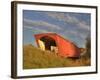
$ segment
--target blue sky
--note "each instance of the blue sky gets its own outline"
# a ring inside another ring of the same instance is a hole
[[[49,12],[45,11],[41,11],[27,10],[23,10],[23,41],[24,45],[28,44],[32,44],[36,46],[36,44],[34,36],[33,36],[34,34],[43,33],[53,32],[58,34],[65,38],[66,39],[70,40],[74,43],[79,47],[85,47],[86,39],[88,36],[89,38],[91,23],[90,25],[91,21],[91,14],[87,13],[80,13],[64,12],[57,12],[51,11]]]

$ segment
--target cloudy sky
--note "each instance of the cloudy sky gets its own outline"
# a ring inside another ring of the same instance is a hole
[[[41,33],[45,33],[52,32],[56,33],[60,35],[66,39],[70,40],[79,47],[85,47],[86,40],[87,36],[88,38],[90,33],[90,28],[91,24],[90,26],[91,15],[88,13],[79,13],[63,12],[51,12],[41,11],[27,10],[23,10],[23,39],[24,45],[27,44],[31,44],[36,45],[35,39],[33,35],[36,34]]]

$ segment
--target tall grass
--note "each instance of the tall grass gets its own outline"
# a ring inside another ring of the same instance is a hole
[[[43,51],[38,48],[35,47],[31,45],[26,45],[25,47],[24,45],[23,52],[23,69],[27,69],[42,68],[48,68],[63,67],[68,67],[83,66],[90,66],[90,58],[81,57],[78,59],[64,58],[63,58],[52,52],[48,51]]]

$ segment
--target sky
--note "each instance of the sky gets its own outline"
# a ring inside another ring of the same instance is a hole
[[[90,36],[91,18],[91,14],[87,13],[81,13],[67,12],[63,12],[47,11],[43,11],[27,10],[23,10],[23,43],[24,45],[28,44],[32,44],[32,45],[36,46],[36,42],[34,36],[34,34],[45,33],[56,33],[68,40],[69,40],[75,44],[79,47],[85,47],[86,42],[86,38]]]

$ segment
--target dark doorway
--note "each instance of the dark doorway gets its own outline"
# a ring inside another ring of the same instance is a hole
[[[39,39],[44,42],[45,46],[46,51],[47,50],[51,50],[51,49],[52,46],[56,47],[57,46],[55,40],[52,38],[48,36],[45,36]]]

